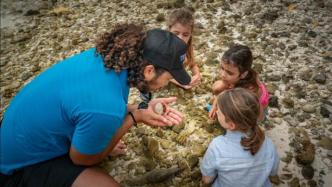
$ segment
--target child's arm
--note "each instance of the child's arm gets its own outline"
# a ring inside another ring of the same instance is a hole
[[[216,157],[213,151],[213,147],[214,147],[213,141],[212,141],[209,146],[206,152],[205,153],[201,163],[200,168],[202,175],[202,181],[207,184],[208,184],[214,181],[217,176],[217,169],[215,163],[216,165]]]
[[[183,85],[179,83],[174,79],[171,79],[170,82],[174,83],[176,85],[181,87],[185,89],[190,89],[195,86],[199,85],[201,82],[201,77],[198,65],[195,64],[190,68],[192,72],[193,77],[192,75],[191,80],[191,81],[189,85]]]
[[[212,87],[212,91],[215,97],[213,101],[212,107],[209,113],[209,117],[212,119],[214,119],[216,117],[217,105],[217,98],[216,96],[223,91],[227,89],[227,85],[221,80],[217,80],[213,85]]]
[[[196,86],[200,84],[201,82],[201,76],[199,68],[197,64],[193,64],[190,69],[191,69],[192,75],[193,75],[192,78],[190,85],[192,86]]]
[[[212,89],[212,91],[214,95],[217,95],[223,91],[227,89],[227,84],[225,84],[223,80],[218,80],[213,84]]]
[[[215,178],[216,177],[202,176],[202,180],[205,184],[209,184],[213,182]]]

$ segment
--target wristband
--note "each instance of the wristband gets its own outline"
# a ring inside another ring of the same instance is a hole
[[[131,117],[134,123],[134,124],[132,125],[137,126],[137,122],[132,112],[128,112],[128,113]]]

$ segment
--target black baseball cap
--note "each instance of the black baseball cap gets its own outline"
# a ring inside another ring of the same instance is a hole
[[[179,38],[171,32],[159,29],[154,29],[147,31],[147,35],[144,41],[143,48],[143,58],[148,61],[153,65],[160,67],[164,69],[170,73],[176,81],[183,85],[187,85],[190,83],[191,79],[189,75],[186,71],[184,67],[183,63],[185,59],[187,50],[187,45]]]

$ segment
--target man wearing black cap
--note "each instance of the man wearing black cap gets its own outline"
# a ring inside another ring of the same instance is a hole
[[[97,168],[92,167],[108,156],[123,153],[124,145],[118,142],[131,126],[141,122],[153,126],[178,125],[182,120],[182,113],[167,106],[167,113],[163,115],[155,114],[152,109],[156,103],[161,102],[166,104],[174,102],[177,98],[165,98],[153,99],[147,105],[131,106],[127,104],[130,87],[135,87],[143,94],[156,91],[167,85],[170,79],[175,79],[182,84],[189,84],[190,78],[182,65],[187,48],[184,42],[169,32],[157,29],[145,32],[141,26],[130,24],[123,24],[116,27],[112,32],[103,34],[97,43],[96,47],[66,59],[53,66],[41,74],[20,91],[11,102],[5,113],[0,132],[0,186],[118,186],[117,182],[110,176]]]

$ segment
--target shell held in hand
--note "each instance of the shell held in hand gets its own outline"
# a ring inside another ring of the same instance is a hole
[[[163,103],[157,103],[154,108],[154,112],[160,115],[163,115],[166,111],[166,105]]]

